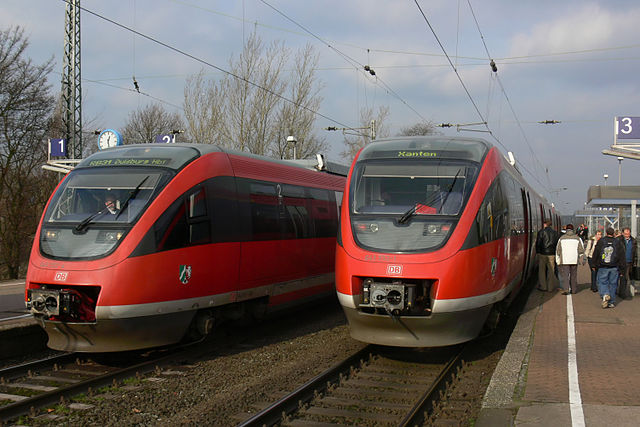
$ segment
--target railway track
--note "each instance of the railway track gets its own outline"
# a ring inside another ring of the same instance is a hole
[[[406,426],[421,425],[443,393],[449,381],[455,376],[462,361],[463,346],[413,350],[384,348],[368,346],[337,365],[314,378],[293,392],[272,404],[242,423],[241,427],[281,425],[292,426],[327,425],[391,425]]]
[[[73,396],[83,393],[91,393],[101,387],[114,384],[124,379],[153,371],[160,365],[181,356],[188,346],[179,346],[164,350],[154,351],[138,357],[134,362],[125,363],[124,366],[101,363],[80,354],[68,353],[7,368],[0,369],[0,425],[7,421],[26,414],[37,415],[37,409],[63,402]]]

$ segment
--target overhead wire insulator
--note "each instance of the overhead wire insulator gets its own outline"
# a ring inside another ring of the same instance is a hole
[[[556,120],[543,120],[545,121],[540,121],[537,123],[544,124],[557,124],[561,123],[560,121]]]
[[[494,60],[492,59],[490,62],[490,66],[493,72],[496,73],[497,71],[497,66]]]

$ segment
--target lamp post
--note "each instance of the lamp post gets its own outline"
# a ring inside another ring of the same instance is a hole
[[[609,176],[608,174],[604,174],[603,176],[604,180],[604,186],[608,185],[607,184],[607,180]]]
[[[287,139],[287,143],[289,144],[293,144],[293,159],[296,160],[297,158],[297,139],[293,136],[288,136]]]
[[[617,159],[619,163],[619,175],[618,186],[621,186],[621,166],[622,160],[625,158],[621,157],[617,157]]]

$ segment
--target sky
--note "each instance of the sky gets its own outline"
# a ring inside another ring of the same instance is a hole
[[[389,107],[387,123],[392,136],[418,122],[465,124],[487,121],[487,125],[439,128],[444,135],[482,137],[497,146],[503,154],[512,151],[525,179],[566,215],[584,207],[589,185],[617,185],[621,169],[621,185],[640,185],[640,161],[603,155],[614,141],[614,116],[640,117],[640,3],[629,0],[508,1],[504,0],[321,0],[209,0],[82,0],[81,24],[83,120],[99,129],[123,129],[130,112],[158,101],[169,111],[181,113],[185,80],[202,69],[210,79],[221,79],[223,73],[105,20],[101,16],[226,70],[231,56],[240,55],[244,42],[253,30],[267,43],[280,41],[293,51],[311,43],[320,57],[316,75],[324,87],[315,132],[329,143],[328,159],[341,162],[342,133],[324,131],[326,126],[358,126],[361,109]],[[62,0],[0,0],[0,31],[19,25],[31,42],[26,54],[37,64],[52,58],[55,65],[49,80],[53,91],[59,92],[62,69],[66,3]],[[363,72],[364,64],[376,70],[376,77]],[[137,80],[144,95],[134,91],[132,77]],[[495,61],[497,73],[492,72],[489,57]],[[538,124],[546,120],[558,120],[559,124]]]

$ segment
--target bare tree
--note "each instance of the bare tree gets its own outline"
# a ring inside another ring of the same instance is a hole
[[[436,135],[440,133],[435,129],[435,124],[432,122],[420,122],[408,127],[402,128],[398,136],[417,136]]]
[[[319,55],[314,52],[314,48],[308,44],[304,49],[297,52],[294,61],[295,67],[289,87],[288,96],[294,103],[282,103],[277,117],[277,133],[270,148],[270,156],[278,158],[293,158],[293,147],[286,143],[288,136],[293,136],[297,139],[296,148],[296,158],[306,158],[327,149],[326,141],[313,134],[313,126],[315,122],[315,116],[313,112],[318,110],[323,99],[320,94],[323,85],[316,81],[314,71],[317,67]]]
[[[205,79],[204,70],[199,73],[191,76],[187,80],[184,91],[184,107],[187,131],[194,142],[216,144],[224,146],[230,146],[227,137],[223,132],[225,126],[224,119],[224,98],[221,90],[215,82],[207,82]]]
[[[249,38],[242,52],[237,61],[230,60],[231,73],[241,78],[227,76],[223,83],[223,88],[227,102],[227,133],[236,148],[256,154],[266,155],[269,143],[275,138],[275,122],[278,104],[287,84],[283,75],[283,70],[289,55],[288,51],[281,42],[273,42],[266,50],[257,34],[253,33]],[[250,82],[257,84],[259,88],[249,83]]]
[[[187,127],[196,140],[218,144],[248,152],[282,158],[291,156],[293,147],[286,147],[286,136],[293,135],[297,138],[299,157],[304,157],[323,148],[326,143],[312,134],[315,116],[311,111],[316,111],[323,99],[319,96],[320,85],[314,76],[318,58],[310,45],[295,55],[293,71],[289,73],[286,67],[289,63],[290,51],[280,42],[275,42],[266,47],[257,34],[253,33],[246,42],[242,54],[230,60],[230,70],[233,76],[228,75],[219,81],[206,81],[203,73],[189,77],[186,84],[184,105]]]
[[[184,124],[180,114],[168,112],[159,104],[153,103],[130,113],[122,134],[124,143],[152,143],[157,135],[169,134],[173,131],[184,130]]]
[[[15,278],[21,274],[21,266],[25,265],[32,239],[42,208],[48,194],[43,194],[42,189],[47,180],[40,166],[47,161],[47,146],[46,139],[55,102],[46,79],[52,69],[52,58],[39,66],[24,56],[28,42],[19,26],[0,32],[0,201],[0,272],[4,277]]]
[[[389,117],[389,106],[379,106],[377,113],[371,108],[365,108],[360,111],[360,125],[356,135],[345,134],[344,140],[345,146],[345,150],[341,153],[348,162],[352,161],[355,157],[359,150],[371,141],[371,134],[370,129],[372,121],[375,121],[375,129],[376,139],[388,137],[390,132],[385,120]]]

